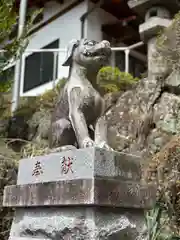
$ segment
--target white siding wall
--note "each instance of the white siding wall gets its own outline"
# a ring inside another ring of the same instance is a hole
[[[29,44],[27,49],[39,49],[54,41],[58,38],[60,41],[59,48],[66,48],[69,41],[74,38],[80,39],[81,35],[81,25],[80,18],[82,15],[84,13],[94,5],[87,2],[90,1],[86,0],[54,21],[38,31],[31,36]],[[86,20],[85,25],[85,36],[89,39],[100,41],[102,40],[102,35],[101,28],[102,24],[116,20],[114,17],[101,9],[97,8],[90,14]],[[51,89],[53,85],[52,83],[48,83],[33,89],[23,94],[23,80],[24,76],[22,72],[21,96],[33,96],[38,95],[49,89]],[[63,77],[67,77],[69,68],[67,67],[62,67],[61,65],[65,58],[66,53],[59,53],[58,75],[58,79]],[[52,2],[48,4],[50,5],[46,5],[44,12],[44,17],[47,18],[53,14],[54,8],[57,9],[58,5]]]
[[[44,27],[38,31],[31,35],[29,44],[26,50],[31,49],[39,49],[58,39],[60,40],[59,48],[66,48],[68,43],[71,39],[75,38],[79,39],[80,38],[81,30],[80,18],[83,13],[87,11],[87,4],[86,2],[82,2],[71,10],[66,13]],[[23,93],[23,80],[24,76],[22,70],[21,87],[21,96],[31,96],[38,95],[47,90],[52,88],[52,83],[48,83],[38,87],[25,93]],[[59,59],[58,64],[59,62],[58,71],[58,78],[67,77],[68,73],[68,67],[61,67],[62,63],[65,59],[66,53],[60,53],[59,55]],[[46,11],[48,10],[46,7]],[[29,55],[30,53],[26,54]]]

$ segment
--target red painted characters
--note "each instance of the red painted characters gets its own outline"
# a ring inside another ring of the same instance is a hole
[[[69,172],[73,173],[72,166],[73,162],[73,158],[71,157],[66,157],[64,156],[62,160],[61,166],[61,170],[62,174],[67,174]]]

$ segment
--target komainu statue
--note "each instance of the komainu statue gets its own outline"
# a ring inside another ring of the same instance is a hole
[[[106,41],[97,42],[91,40],[84,39],[80,40],[72,40],[69,44],[67,53],[67,57],[63,65],[64,66],[69,66],[69,75],[66,84],[60,94],[59,98],[52,116],[52,119],[50,131],[50,148],[56,148],[69,145],[81,148],[91,147],[95,145],[103,148],[112,149],[108,146],[107,139],[107,127],[104,115],[104,101],[103,99],[95,88],[97,74],[100,68],[108,64],[111,54],[110,42]]]

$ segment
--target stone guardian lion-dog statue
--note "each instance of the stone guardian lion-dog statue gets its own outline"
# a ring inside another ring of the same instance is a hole
[[[75,146],[77,142],[78,148],[85,148],[95,146],[108,149],[111,149],[107,142],[107,127],[104,114],[104,101],[103,99],[95,88],[97,74],[100,68],[107,65],[110,59],[111,53],[110,43],[104,40],[100,42],[98,42],[91,40],[84,39],[80,40],[72,40],[69,44],[67,53],[67,57],[63,65],[64,66],[69,66],[69,76],[65,85],[60,94],[59,98],[52,116],[50,135],[50,148],[56,148],[64,146]],[[90,136],[90,126],[93,126],[94,132],[94,141]]]

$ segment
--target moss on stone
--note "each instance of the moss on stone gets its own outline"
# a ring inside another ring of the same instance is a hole
[[[179,59],[180,53],[180,12],[178,12],[175,16],[171,23],[169,27],[165,28],[164,30],[160,32],[158,37],[157,40],[157,53],[162,56],[163,56],[164,60],[167,64],[167,65],[171,70],[174,69],[180,69],[180,63]]]

